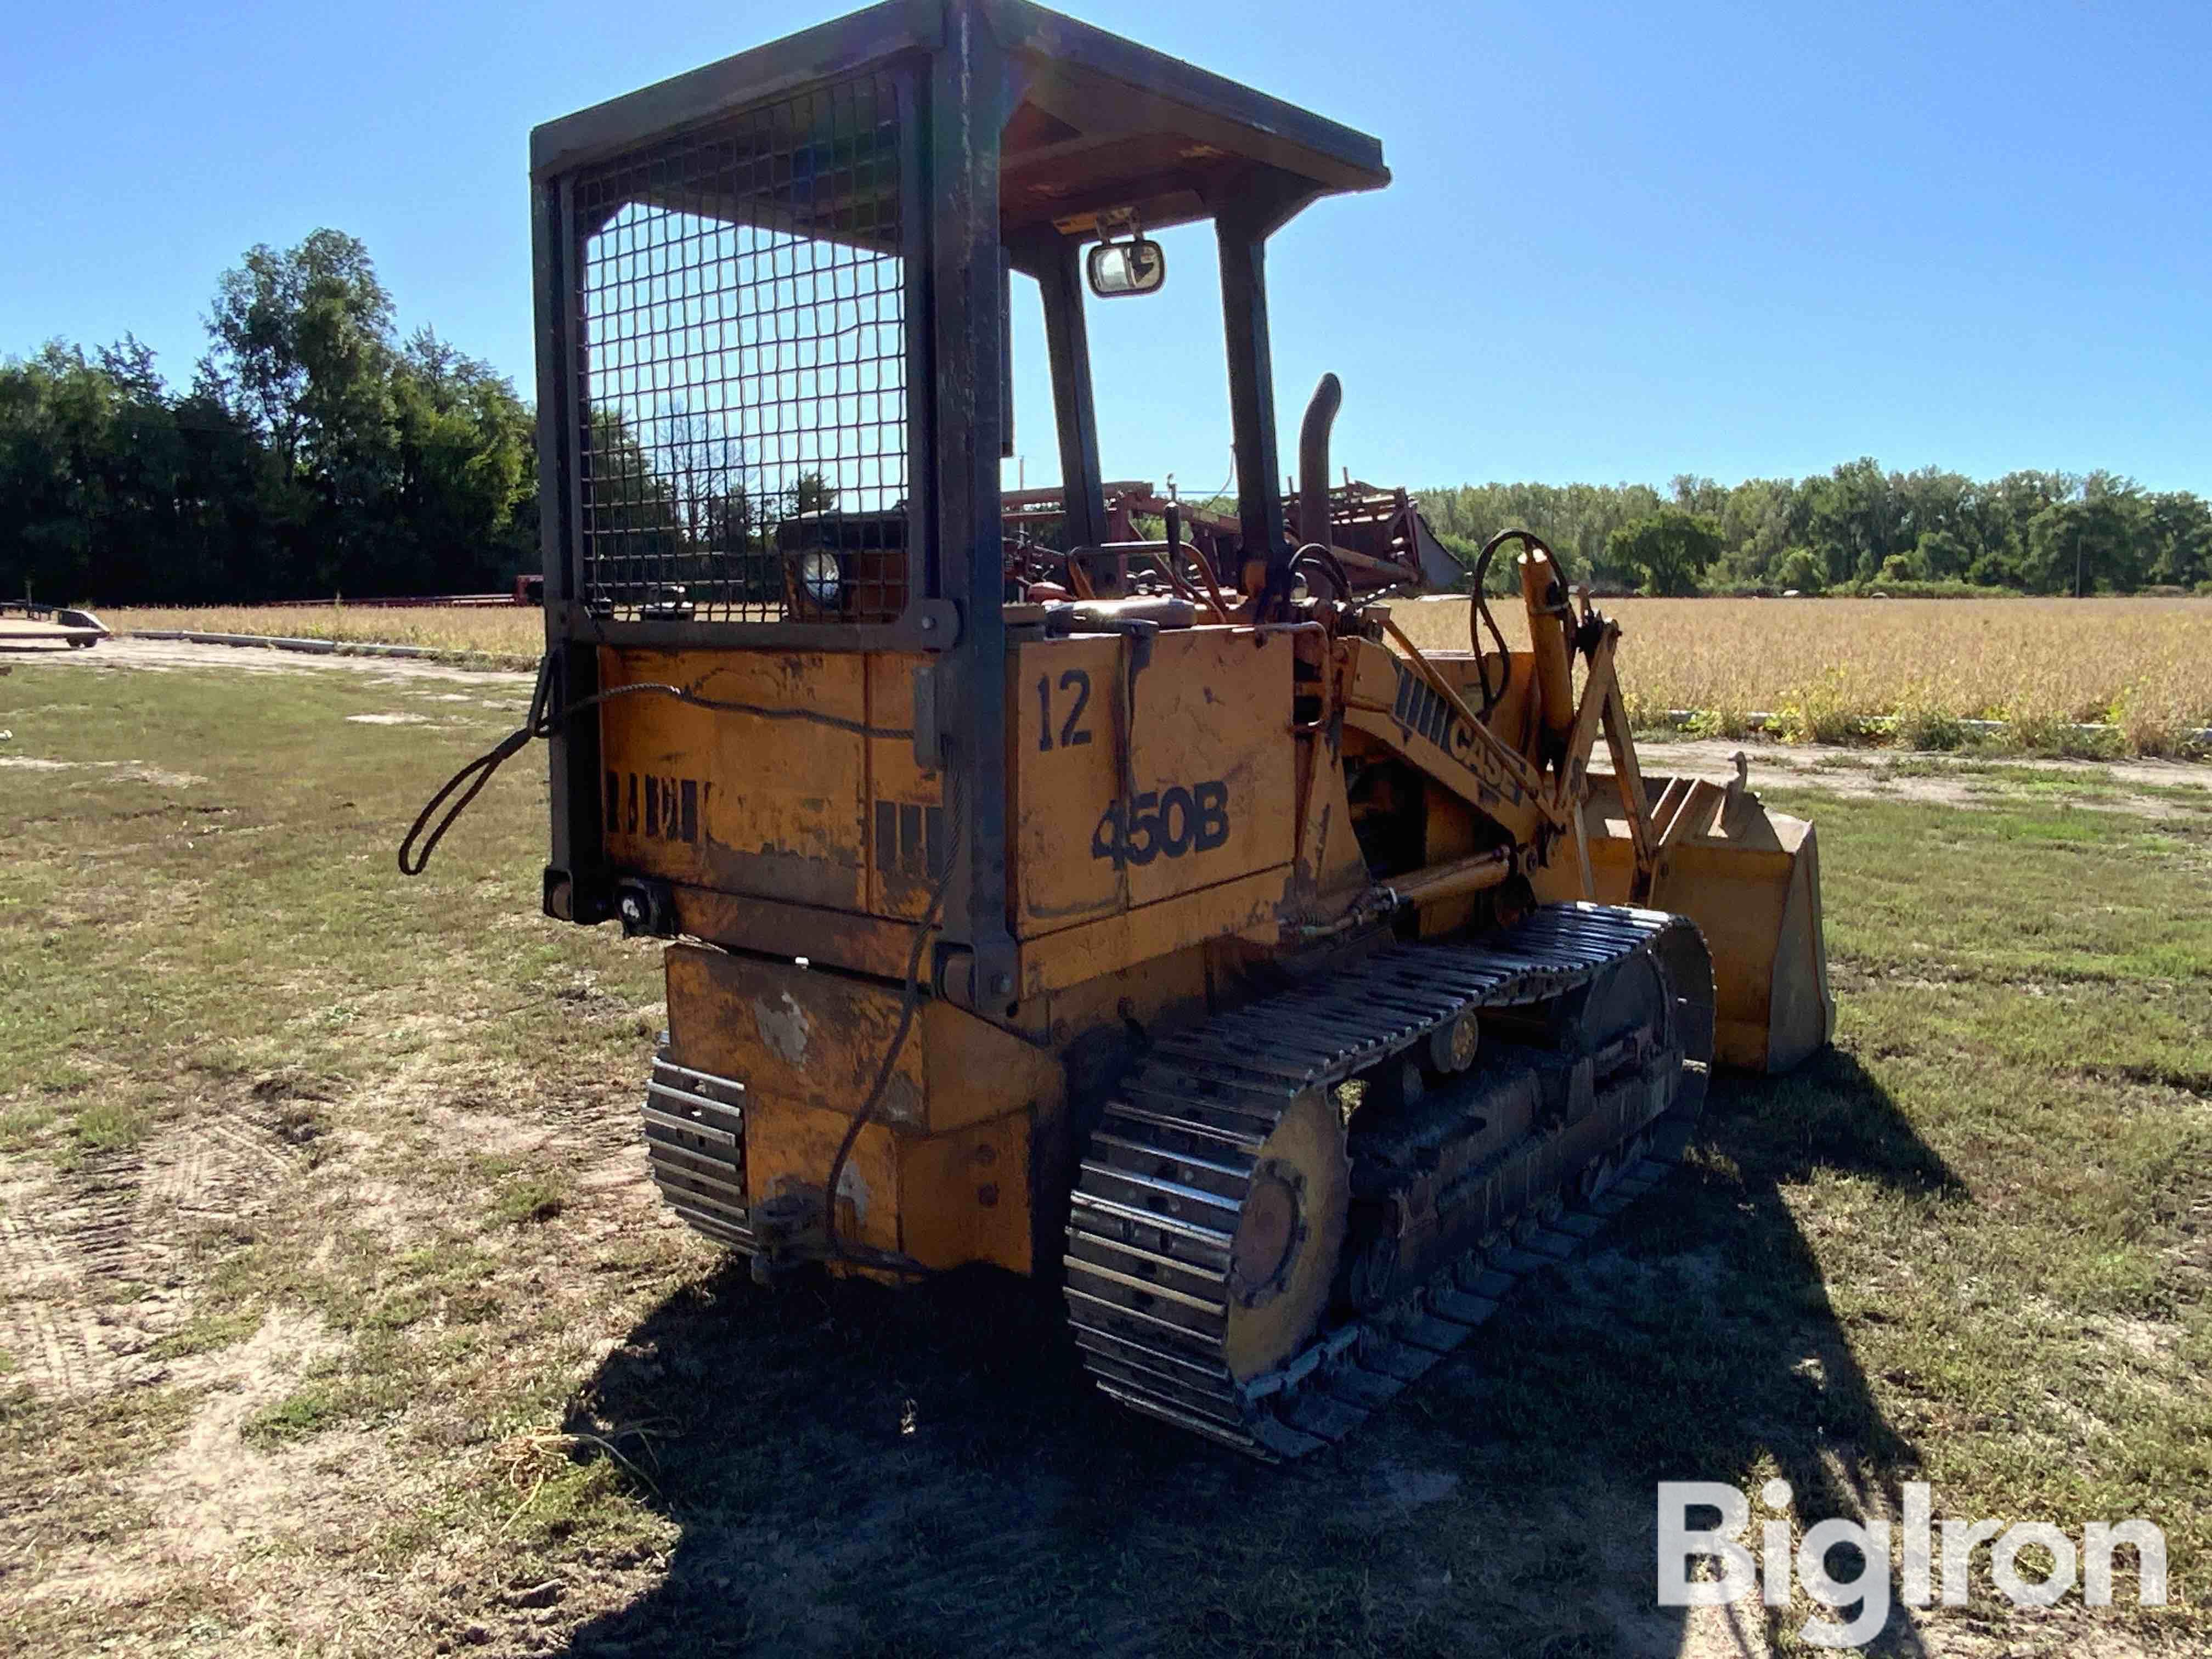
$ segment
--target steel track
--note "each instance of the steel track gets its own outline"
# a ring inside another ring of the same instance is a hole
[[[743,1085],[676,1063],[666,1057],[665,1034],[645,1095],[643,1126],[650,1171],[665,1201],[689,1225],[715,1243],[751,1253],[757,1245],[749,1215],[745,1186]]]
[[[1164,1040],[1103,1112],[1073,1192],[1063,1285],[1074,1340],[1102,1390],[1127,1407],[1264,1459],[1301,1456],[1342,1437],[1472,1334],[1522,1276],[1568,1259],[1615,1213],[1656,1185],[1680,1153],[1702,1099],[1703,1063],[1691,1062],[1696,1085],[1671,1091],[1672,1104],[1604,1151],[1604,1165],[1576,1194],[1535,1194],[1505,1235],[1469,1251],[1376,1314],[1335,1326],[1276,1371],[1240,1381],[1231,1376],[1222,1351],[1230,1311],[1230,1249],[1260,1149],[1291,1102],[1314,1088],[1329,1088],[1413,1046],[1470,1009],[1532,1005],[1565,994],[1640,953],[1664,953],[1677,929],[1696,935],[1686,919],[1650,911],[1581,904],[1546,907],[1496,939],[1472,945],[1392,945],[1351,971],[1228,1013]],[[1710,1029],[1710,985],[1688,988]]]

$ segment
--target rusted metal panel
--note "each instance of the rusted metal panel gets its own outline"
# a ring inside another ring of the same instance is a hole
[[[982,1261],[1027,1274],[1033,1262],[1029,1113],[1022,1112],[933,1136],[909,1135],[879,1123],[863,1127],[839,1177],[839,1237],[848,1243],[901,1252],[923,1267],[943,1270]],[[787,1102],[748,1105],[745,1147],[749,1189],[756,1206],[781,1193],[819,1191],[850,1121],[847,1116]]]
[[[752,1104],[750,1089],[744,1132],[748,1196],[757,1214],[769,1200],[795,1191],[819,1193],[852,1121],[848,1115],[820,1109],[787,1100],[770,1103],[763,1109]],[[839,1237],[883,1251],[900,1249],[901,1195],[897,1135],[888,1123],[863,1126],[845,1163],[839,1181]]]
[[[750,1111],[759,1112],[784,1101],[849,1115],[861,1111],[898,1026],[902,989],[896,985],[679,944],[668,949],[666,964],[670,1030],[675,1048],[686,1061],[744,1084]],[[942,1132],[1058,1098],[1064,1086],[1057,1061],[1048,1053],[941,1000],[927,999],[920,1006],[876,1107],[874,1117],[904,1134]]]
[[[750,1096],[802,1103],[823,1110],[854,1112],[863,1103],[898,1022],[899,993],[878,983],[678,944],[666,951],[668,1019],[673,1045],[686,1062],[743,1082]],[[920,1127],[927,1122],[923,1044],[911,1040],[903,1045],[884,1091],[878,1115],[887,1124]]]
[[[902,920],[919,919],[951,854],[943,775],[917,763],[913,740],[915,675],[929,659],[916,653],[858,654],[605,648],[600,667],[608,686],[658,681],[713,699],[824,716],[838,725],[703,708],[659,696],[617,698],[601,714],[604,802],[610,860],[622,869],[707,890]],[[902,972],[904,941],[895,958],[860,961],[808,951],[844,965],[885,974]],[[758,928],[743,928],[748,947],[780,950],[792,937],[758,939]],[[723,932],[687,925],[687,931],[721,939]]]
[[[913,924],[748,896],[738,896],[693,886],[676,885],[671,891],[678,933],[736,950],[772,955],[789,955],[799,943],[815,964],[893,980],[902,975],[911,951]]]
[[[981,1261],[1026,1273],[1032,1263],[1031,1124],[1058,1116],[1064,1085],[1057,1056],[939,1000],[920,1008],[870,1121],[860,1127],[839,1177],[840,1237],[943,1269]],[[854,1115],[864,1105],[898,1025],[902,994],[895,986],[678,944],[665,956],[672,1053],[687,1067],[742,1084],[745,1197],[755,1207],[795,1191],[819,1194]]]
[[[951,830],[941,775],[917,763],[911,738],[917,656],[608,649],[597,665],[606,685],[665,683],[725,702],[804,710],[836,724],[702,708],[659,694],[617,697],[603,706],[601,719],[606,848],[615,868],[674,883],[677,921],[686,932],[744,948],[796,954],[887,977],[902,975],[911,933],[872,927],[860,918],[918,919],[949,855]],[[1023,934],[1034,939],[1285,866],[1297,850],[1297,744],[1285,741],[1294,643],[1288,635],[1181,629],[1152,635],[1146,665],[1128,673],[1129,641],[1095,635],[1020,646],[1009,668],[1008,702],[1019,712],[1010,763],[1018,791],[1013,862]],[[1018,975],[1019,984],[1073,985],[1071,962],[1103,974],[1202,938],[1255,927],[1283,896],[1280,876],[1265,884],[1266,901],[1220,896],[1133,928],[1068,942]],[[716,895],[764,901],[759,914]]]

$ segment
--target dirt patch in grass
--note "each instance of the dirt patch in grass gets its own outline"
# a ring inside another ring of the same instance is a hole
[[[1978,809],[2010,800],[2031,799],[2160,821],[2203,822],[2212,817],[2212,766],[2203,763],[2145,761],[2072,762],[2016,759],[2002,761],[1747,741],[1703,739],[1656,743],[1646,739],[1639,750],[1646,776],[1679,775],[1726,781],[1735,775],[1734,756],[1745,755],[1753,790],[1808,788],[1853,799],[1895,799],[1931,805]]]
[[[164,1534],[163,1543],[198,1559],[224,1556],[254,1545],[298,1522],[312,1505],[269,1445],[284,1436],[252,1432],[253,1425],[282,1419],[279,1410],[308,1367],[336,1352],[337,1345],[314,1316],[280,1307],[258,1316],[253,1334],[243,1342],[218,1350],[198,1364],[179,1364],[173,1382],[205,1391],[179,1443],[137,1477],[133,1486]]]
[[[425,659],[310,654],[264,647],[228,647],[123,636],[106,641],[92,652],[43,652],[20,662],[27,668],[82,671],[210,669],[258,676],[338,672],[386,684],[428,680],[486,686],[504,686],[519,682],[526,702],[532,677],[526,667],[470,667]],[[532,650],[542,648],[542,635]]]
[[[165,788],[184,788],[206,783],[209,780],[197,775],[160,769],[141,763],[56,760],[23,756],[0,755],[0,769],[27,770],[61,771],[94,767],[103,768],[114,781],[146,783]]]

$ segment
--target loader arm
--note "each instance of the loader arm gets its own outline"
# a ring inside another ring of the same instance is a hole
[[[1468,701],[1481,678],[1473,653],[1425,653],[1385,615],[1379,629],[1389,643],[1356,635],[1336,642],[1344,726],[1384,744],[1424,776],[1511,836],[1514,865],[1540,900],[1622,902],[1686,915],[1713,940],[1718,986],[1717,1058],[1753,1071],[1784,1071],[1829,1039],[1835,1016],[1822,939],[1816,844],[1811,824],[1767,810],[1743,783],[1644,776],[1638,759],[1618,674],[1622,628],[1587,606],[1574,617],[1548,548],[1526,535],[1519,570],[1533,648],[1510,653],[1503,679],[1516,690],[1486,718]],[[1438,856],[1431,869],[1392,878],[1399,894],[1460,896],[1468,878]],[[1611,772],[1591,765],[1601,737]],[[1505,874],[1486,866],[1480,878],[1493,884]]]
[[[1571,817],[1560,794],[1523,756],[1503,743],[1468,707],[1456,689],[1425,658],[1408,649],[1403,655],[1370,640],[1354,638],[1340,642],[1337,657],[1346,725],[1392,744],[1413,765],[1491,817],[1522,842],[1534,838],[1540,828],[1564,830]]]

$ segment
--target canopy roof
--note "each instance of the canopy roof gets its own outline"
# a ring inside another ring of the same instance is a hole
[[[1147,229],[1206,217],[1256,178],[1300,196],[1376,188],[1389,182],[1376,139],[1159,52],[1023,0],[950,0],[974,7],[1006,54],[1006,113],[1001,127],[1001,234],[1008,240],[1053,226],[1067,234],[1089,233],[1099,215],[1129,210]],[[532,133],[532,168],[541,178],[604,160],[782,95],[940,43],[945,26],[944,0],[890,1],[540,126]]]

